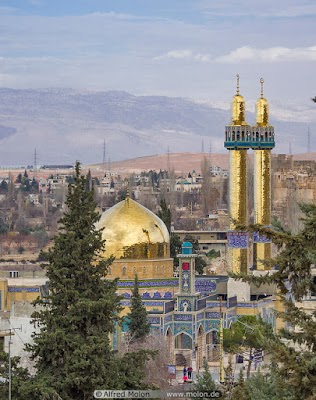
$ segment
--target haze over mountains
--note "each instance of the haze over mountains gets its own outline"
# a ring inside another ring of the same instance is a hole
[[[203,103],[187,99],[156,96],[136,96],[120,91],[103,92],[66,89],[37,89],[21,90],[1,88],[0,93],[0,165],[33,163],[33,154],[36,147],[39,164],[73,163],[77,159],[84,163],[97,163],[102,161],[104,139],[106,143],[106,159],[119,160],[155,154],[171,152],[200,152],[204,142],[204,150],[209,152],[210,142],[213,153],[223,153],[224,125],[230,121],[229,103],[219,104],[213,102]],[[288,152],[291,141],[293,152],[305,152],[307,147],[307,126],[310,126],[312,151],[314,146],[313,131],[316,127],[316,110],[313,103],[307,100],[306,107],[271,105],[271,123],[275,126],[277,146],[275,152]],[[251,125],[256,118],[249,111],[246,118]],[[248,108],[253,108],[251,101]]]

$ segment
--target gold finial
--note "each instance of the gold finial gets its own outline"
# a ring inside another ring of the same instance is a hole
[[[261,87],[261,98],[263,98],[263,89],[264,79],[262,78],[260,79]]]
[[[130,197],[129,188],[128,185],[126,189],[125,200],[128,200]]]
[[[239,74],[236,75],[237,81],[237,83],[236,94],[239,95],[239,78],[240,78]]]

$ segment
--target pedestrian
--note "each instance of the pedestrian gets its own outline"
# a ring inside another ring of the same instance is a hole
[[[185,365],[183,371],[183,376],[187,376],[187,369]]]
[[[188,380],[188,377],[185,375],[183,375],[183,381],[184,385]]]
[[[192,372],[193,370],[191,366],[190,367],[189,366],[187,370],[188,374],[188,379],[191,380],[192,380]]]

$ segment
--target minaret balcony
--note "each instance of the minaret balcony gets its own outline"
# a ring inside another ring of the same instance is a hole
[[[230,150],[248,149],[252,147],[252,142],[247,140],[248,141],[225,141],[224,143],[224,147],[229,150]]]
[[[253,140],[250,147],[254,150],[270,150],[274,148],[275,147],[275,143],[274,139],[270,140]]]

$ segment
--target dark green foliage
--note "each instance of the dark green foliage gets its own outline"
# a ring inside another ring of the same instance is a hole
[[[39,186],[38,181],[35,181],[37,180],[33,177],[32,181],[31,182],[31,189],[33,193],[34,191],[34,193],[38,192]]]
[[[165,199],[163,198],[160,202],[160,207],[161,209],[157,212],[157,216],[164,222],[167,228],[169,233],[171,232],[171,211],[169,207],[168,207]]]
[[[19,173],[16,179],[16,183],[22,183],[22,175],[23,174]]]
[[[206,254],[209,259],[212,259],[220,257],[220,252],[219,250],[217,251],[213,249],[212,249]]]
[[[11,386],[12,392],[12,399],[23,399],[22,394],[20,388],[20,381],[28,380],[28,375],[27,370],[19,366],[19,357],[11,357],[11,366],[12,376],[11,374],[12,380]],[[9,383],[8,385],[9,361],[8,354],[3,351],[0,351],[0,377],[2,378],[0,381],[0,399],[7,399],[8,397]]]
[[[0,187],[0,193],[7,193],[8,191],[8,184],[6,180],[4,178],[1,182]]]
[[[197,376],[196,383],[194,386],[194,391],[211,391],[216,390],[216,385],[211,373],[207,362],[204,358],[203,365],[203,369],[204,369],[203,373],[202,373]]]
[[[4,219],[0,214],[0,234],[3,233],[7,233],[9,229],[9,228],[8,224],[4,221]]]
[[[295,301],[300,301],[311,291],[315,291],[315,286],[311,274],[311,265],[316,263],[316,204],[306,204],[299,206],[304,214],[303,222],[304,226],[302,230],[296,234],[289,233],[283,230],[273,231],[256,226],[249,228],[253,230],[258,230],[262,233],[272,238],[273,242],[278,245],[280,252],[270,264],[278,267],[271,275],[256,277],[242,277],[246,281],[251,281],[258,285],[265,283],[275,284],[285,307],[285,312],[278,315],[296,330],[284,330],[280,332],[282,339],[270,337],[266,339],[266,344],[270,349],[272,360],[276,366],[274,372],[278,378],[278,384],[291,392],[295,399],[302,398],[308,400],[315,399],[316,387],[316,312],[314,311],[308,314],[302,309],[296,306]]]
[[[147,319],[147,313],[146,309],[142,303],[141,294],[140,296],[139,289],[138,278],[136,274],[134,282],[134,286],[132,290],[131,305],[131,310],[128,315],[129,323],[128,323],[130,335],[131,335],[132,341],[136,341],[140,339],[144,339],[148,335],[150,331],[150,325]]]
[[[88,192],[92,190],[92,186],[93,186],[92,182],[92,178],[90,168],[86,176],[86,185],[85,189],[87,193]]]
[[[181,253],[181,249],[182,243],[179,236],[172,232],[170,236],[170,258],[171,256],[174,260],[174,265],[177,266],[179,265],[179,259],[177,256],[177,254]]]
[[[111,348],[110,335],[113,331],[120,311],[120,298],[116,294],[117,282],[103,279],[112,260],[101,260],[98,256],[104,245],[100,232],[94,227],[99,218],[93,199],[93,191],[86,192],[86,180],[80,173],[80,166],[77,162],[75,184],[69,186],[66,204],[68,209],[60,221],[61,225],[59,233],[55,238],[54,245],[45,256],[49,264],[45,265],[49,282],[49,295],[43,300],[37,300],[35,304],[42,307],[33,313],[34,324],[40,323],[41,331],[33,336],[35,342],[27,347],[36,363],[37,373],[31,381],[20,383],[25,393],[25,399],[59,399],[58,395],[64,400],[82,400],[91,399],[94,389],[126,389],[122,371],[125,367],[124,362]],[[129,356],[135,358],[133,380],[129,384],[141,385],[145,358],[143,354],[136,353]]]
[[[165,199],[160,200],[160,209],[157,213],[157,215],[165,224],[167,228],[170,235],[170,255],[174,260],[174,265],[177,266],[179,265],[179,260],[177,257],[177,253],[178,255],[181,251],[181,247],[182,243],[178,235],[174,234],[171,230],[171,225],[172,217],[170,208],[168,207]]]
[[[200,256],[199,256],[195,258],[195,268],[198,274],[202,275],[204,272],[204,268],[205,268],[207,264],[205,260]]]
[[[255,316],[240,316],[237,321],[231,324],[230,328],[223,329],[223,342],[225,351],[232,352],[238,352],[240,347],[257,348],[257,349],[261,348],[264,344],[264,338],[270,337],[274,337],[271,327],[260,319]]]

